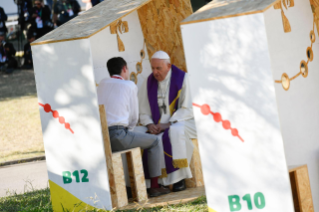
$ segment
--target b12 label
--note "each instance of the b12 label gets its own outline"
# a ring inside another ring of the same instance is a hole
[[[76,184],[77,183],[83,182],[81,183],[89,182],[88,173],[88,171],[84,169],[83,168],[80,172],[82,174],[83,174],[80,182],[80,175],[78,170],[74,171],[71,175],[71,172],[70,171],[66,171],[62,172],[63,179],[63,183],[66,184],[72,183],[72,175],[75,177]]]
[[[239,211],[242,209],[242,205],[241,201],[240,196],[236,195],[230,195],[232,196],[228,196],[230,211]],[[266,204],[264,195],[260,192],[259,192],[254,195],[254,204],[257,209],[261,209],[265,208]],[[246,195],[242,197],[243,201],[246,201],[248,210],[252,210],[253,208],[252,199],[250,194],[246,194]]]

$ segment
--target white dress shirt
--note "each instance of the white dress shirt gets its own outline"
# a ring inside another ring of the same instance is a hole
[[[138,96],[137,98],[138,89],[136,85],[132,81],[128,81],[119,79],[111,78],[106,78],[100,81],[97,91],[99,105],[104,105],[107,118],[108,125],[109,127],[118,125],[122,126],[127,127],[132,131],[136,125],[138,121]],[[115,75],[113,75],[119,77],[121,76]]]

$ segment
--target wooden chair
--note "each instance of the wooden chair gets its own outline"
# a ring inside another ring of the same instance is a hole
[[[128,201],[126,189],[124,172],[122,158],[122,154],[126,154],[131,186],[132,193],[132,197],[136,199],[139,202],[144,201],[148,199],[146,188],[141,153],[141,148],[136,148],[124,151],[112,153],[109,136],[109,134],[105,111],[104,105],[100,105],[99,108],[102,131],[103,136],[107,167],[109,179],[110,188],[112,203],[113,208],[119,208],[128,205]]]
[[[307,165],[302,165],[304,166],[293,166],[289,167],[289,173],[291,186],[293,197],[295,212],[314,212],[313,200],[312,197],[310,184]]]
[[[124,171],[122,158],[122,154],[126,154],[127,161],[129,172],[130,181],[132,193],[132,197],[136,199],[139,202],[144,201],[148,199],[147,194],[142,161],[141,152],[140,148],[136,148],[124,151],[112,153],[109,136],[109,134],[104,105],[100,105],[99,109],[102,129],[105,151],[107,167],[108,171],[110,188],[113,207],[119,208],[127,205],[128,203],[125,181]],[[198,145],[197,139],[193,139],[194,149],[193,156],[191,161],[190,166],[192,172],[193,178],[190,179],[186,179],[186,184],[187,188],[194,188],[199,187],[204,185],[201,162],[199,154]]]

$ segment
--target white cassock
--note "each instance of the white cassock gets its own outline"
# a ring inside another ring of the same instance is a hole
[[[186,157],[189,165],[190,163],[194,147],[191,139],[197,138],[192,106],[192,100],[190,92],[190,87],[187,74],[185,74],[180,97],[178,103],[178,108],[172,116],[170,115],[169,108],[169,88],[171,80],[171,75],[172,71],[169,71],[165,79],[158,83],[158,97],[165,97],[164,99],[158,98],[158,106],[161,107],[165,98],[166,114],[161,109],[161,114],[160,123],[177,122],[170,125],[169,135],[171,142],[173,160],[177,159],[181,159]],[[153,123],[150,106],[148,98],[147,85],[147,78],[139,90],[139,96],[140,124],[144,126],[136,127],[134,131],[145,132],[147,131],[146,125]],[[168,185],[173,184],[183,179],[192,178],[192,174],[189,167],[185,167],[169,174],[165,177],[160,178],[159,182],[163,185]],[[163,150],[161,159],[162,169],[165,168],[165,163],[164,150]],[[162,148],[162,137],[163,133],[158,135]]]

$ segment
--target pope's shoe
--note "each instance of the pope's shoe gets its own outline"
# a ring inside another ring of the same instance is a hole
[[[173,192],[177,192],[181,191],[186,190],[186,186],[185,181],[184,179],[174,184],[173,185]]]
[[[152,188],[148,189],[149,196],[152,197],[156,197],[166,194],[170,193],[170,189],[162,187],[158,188]]]

